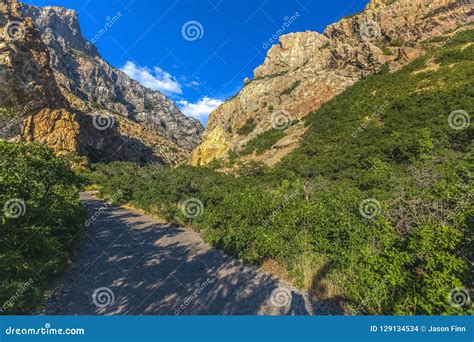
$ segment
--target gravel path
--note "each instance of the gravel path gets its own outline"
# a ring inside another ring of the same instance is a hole
[[[81,199],[88,209],[88,217],[97,216],[85,233],[72,267],[53,285],[53,289],[47,292],[41,314],[86,315],[268,315],[288,314],[292,315],[333,314],[338,312],[330,309],[327,303],[311,301],[304,295],[254,266],[248,266],[203,243],[199,235],[192,230],[160,223],[154,218],[118,207],[108,205],[94,197],[94,192],[81,193]]]

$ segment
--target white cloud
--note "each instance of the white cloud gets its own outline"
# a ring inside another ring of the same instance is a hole
[[[127,61],[125,65],[120,69],[127,75],[140,83],[144,86],[153,90],[157,90],[162,92],[167,95],[178,94],[182,94],[182,90],[181,86],[173,76],[160,68],[156,67],[152,70],[147,67],[140,67],[131,61]]]
[[[178,101],[178,103],[183,113],[188,116],[195,118],[202,121],[206,121],[210,113],[224,102],[218,99],[215,99],[207,97],[204,97],[195,103],[191,103],[185,100]]]
[[[196,81],[193,81],[189,83],[188,86],[192,87],[191,86],[197,87],[201,85],[200,83]]]

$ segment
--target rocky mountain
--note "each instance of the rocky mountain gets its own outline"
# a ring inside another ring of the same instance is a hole
[[[31,141],[42,141],[59,151],[66,150],[85,155],[94,160],[126,160],[140,162],[176,163],[183,160],[200,141],[203,128],[199,122],[182,114],[172,101],[159,92],[145,88],[122,72],[115,69],[102,59],[94,45],[85,39],[81,34],[76,12],[58,7],[46,7],[42,8],[21,4],[16,1],[1,0],[2,8],[0,58],[0,84],[8,85],[1,89],[0,106],[7,115],[2,115],[0,123],[4,138],[16,138]],[[53,115],[43,113],[45,108],[61,108],[61,113]],[[64,121],[71,122],[71,129],[65,130],[64,125],[51,124]],[[38,88],[44,78],[48,88]],[[14,92],[22,95],[12,96]]]
[[[49,66],[49,51],[43,43],[31,19],[20,17],[19,6],[16,2],[1,0],[0,5],[0,129],[2,138],[21,138],[25,140],[38,140],[46,143],[59,151],[75,151],[79,149],[76,137],[79,133],[79,127],[76,116],[69,108],[67,101],[62,95],[57,85],[53,72]]]
[[[261,155],[254,154],[240,159],[260,160],[270,165],[275,163],[298,146],[298,141],[306,129],[303,123],[305,117],[361,78],[377,71],[386,63],[393,71],[425,53],[424,41],[466,26],[472,22],[473,10],[472,0],[372,0],[363,12],[344,19],[328,27],[322,34],[312,31],[282,35],[278,44],[271,47],[263,64],[255,70],[253,80],[244,80],[244,86],[237,95],[227,101],[211,114],[202,142],[192,153],[190,163],[194,165],[204,165],[215,159],[225,158],[232,154],[237,155],[265,132],[281,130],[286,134]]]

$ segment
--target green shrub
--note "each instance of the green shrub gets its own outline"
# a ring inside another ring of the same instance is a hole
[[[308,116],[305,122],[308,128],[298,148],[271,169],[257,162],[240,164],[235,175],[222,174],[209,168],[179,167],[175,169],[150,167],[140,168],[130,164],[118,163],[96,166],[96,176],[106,197],[122,189],[128,201],[141,208],[193,226],[213,245],[247,262],[259,264],[271,259],[286,267],[295,284],[308,287],[309,293],[319,293],[324,284],[330,284],[339,294],[326,298],[341,301],[350,314],[467,314],[469,307],[455,307],[448,298],[455,288],[468,288],[473,276],[468,273],[473,242],[474,211],[472,200],[473,129],[468,125],[462,130],[452,130],[447,119],[454,110],[474,108],[473,88],[474,63],[471,56],[461,51],[460,45],[473,38],[473,31],[455,36],[447,47],[432,51],[400,70],[390,74],[387,68],[358,82]],[[243,153],[264,152],[285,135],[284,131],[268,130],[248,143]],[[202,214],[192,219],[183,218],[180,204],[188,198],[200,199],[203,206]],[[434,72],[420,72],[431,58],[439,58],[443,65]],[[371,211],[365,212],[363,203],[371,203]]]
[[[282,130],[272,129],[260,134],[256,137],[248,142],[240,154],[246,155],[255,152],[259,155],[272,147],[276,143],[285,136],[285,132]]]
[[[299,80],[297,80],[289,87],[283,91],[282,90],[281,95],[290,95],[301,83],[301,81]]]
[[[396,47],[400,47],[404,45],[406,43],[400,38],[397,38],[393,39],[390,43],[390,45]]]
[[[396,302],[394,311],[398,314],[428,314],[432,315],[461,313],[463,311],[451,305],[449,295],[452,290],[464,287],[459,275],[463,275],[468,267],[462,257],[457,255],[463,236],[462,232],[455,228],[431,223],[427,223],[418,227],[408,239],[407,248],[407,253],[410,257],[404,268],[407,283],[398,285],[401,294]]]
[[[237,133],[240,135],[247,135],[251,133],[256,127],[255,119],[253,118],[249,118],[244,125],[238,129],[237,128]]]
[[[50,150],[42,146],[0,141],[0,203],[2,208],[0,226],[0,302],[8,314],[29,313],[37,307],[42,299],[42,294],[53,278],[59,275],[71,257],[75,243],[84,225],[85,212],[78,200],[78,192],[83,182],[71,169],[65,160],[55,157]]]
[[[320,50],[322,50],[326,49],[330,47],[330,42],[325,42],[320,48]]]
[[[379,44],[378,46],[382,51],[384,55],[393,55],[392,51],[384,44]]]
[[[16,113],[12,108],[8,108],[0,107],[0,116],[4,116],[8,118],[10,118],[16,115]]]

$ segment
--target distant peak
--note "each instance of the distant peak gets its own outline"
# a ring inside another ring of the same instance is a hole
[[[60,6],[45,6],[41,8],[43,9],[43,10],[56,12],[61,13],[67,15],[77,16],[77,12],[76,11],[72,9],[68,9],[64,7]]]
[[[17,4],[18,2],[18,0],[0,0],[0,4],[1,3],[6,5],[7,4]]]
[[[19,14],[19,4],[17,0],[0,0],[0,13],[5,13],[9,14],[13,16],[18,16]]]
[[[371,0],[367,6],[366,7],[367,10],[374,10],[382,8],[390,5],[398,1],[399,0]]]

